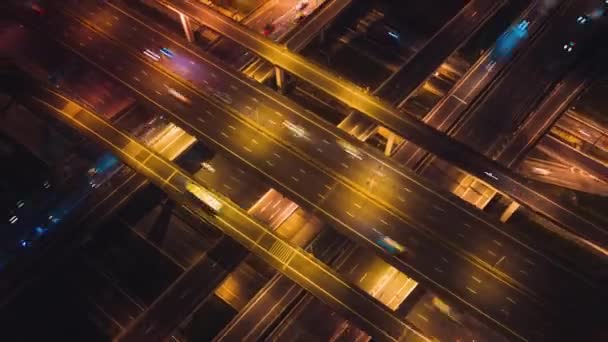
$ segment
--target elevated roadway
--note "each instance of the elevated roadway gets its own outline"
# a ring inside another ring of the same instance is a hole
[[[493,273],[499,269],[508,271],[507,280],[511,274],[524,281],[532,273],[516,267],[534,267],[537,274],[541,264],[547,265],[550,270],[556,267],[549,261],[530,255],[531,264],[524,260],[521,253],[527,254],[525,246],[503,240],[498,241],[497,247],[512,246],[507,261],[494,251],[488,255],[496,258],[492,265],[493,271],[473,263],[474,276],[470,280],[466,279],[462,282],[449,276],[442,267],[428,264],[424,265],[424,260],[433,260],[439,251],[435,242],[416,232],[416,238],[410,242],[411,236],[402,230],[394,231],[391,227],[411,227],[411,223],[393,215],[367,198],[357,194],[353,189],[341,183],[339,179],[331,179],[310,164],[298,165],[300,157],[296,154],[279,146],[270,138],[252,131],[249,123],[238,120],[215,103],[201,99],[197,91],[166,75],[153,66],[135,56],[136,61],[130,61],[111,43],[105,43],[102,37],[94,38],[95,44],[82,46],[78,42],[79,37],[94,36],[98,35],[67,18],[56,18],[56,23],[61,27],[68,25],[68,32],[80,32],[76,35],[68,34],[68,39],[64,41],[83,56],[113,77],[139,94],[143,100],[151,103],[175,118],[198,137],[246,164],[256,166],[255,170],[275,182],[281,188],[319,211],[338,228],[348,233],[354,238],[372,246],[379,252],[379,247],[373,242],[386,233],[399,241],[404,241],[417,257],[411,255],[391,256],[382,253],[383,257],[414,276],[430,281],[430,285],[440,289],[448,289],[447,294],[460,298],[465,304],[470,305],[471,300],[478,302],[472,308],[483,307],[500,312],[505,302],[509,303],[510,310],[523,310],[521,315],[534,315],[535,310],[523,304],[529,301],[529,295],[518,294],[521,290],[521,286],[510,285]],[[511,293],[505,296],[503,304],[489,304],[480,302],[479,289],[471,287],[480,278],[475,274],[484,274],[489,277],[484,280],[484,291]],[[441,251],[452,269],[469,268],[468,264],[472,261],[466,261],[457,253],[445,251],[442,247]],[[351,211],[342,207],[345,198],[355,199],[355,204],[370,210],[368,214],[355,218]],[[166,93],[166,87],[172,87],[192,100],[192,106],[183,106]],[[258,155],[252,151],[258,150],[261,145],[274,151],[276,158],[266,159],[268,154]],[[489,239],[487,243],[476,241],[469,248],[477,248],[496,244]],[[535,292],[543,293],[552,292],[557,289],[535,285]],[[473,259],[485,257],[486,250],[482,250],[472,255]],[[220,122],[208,120],[221,112],[224,119]],[[366,216],[380,221],[376,224],[360,220]],[[214,111],[205,110],[202,116],[191,108],[208,108]],[[320,179],[327,179],[319,185],[322,189],[310,189],[311,184],[318,184]],[[317,194],[330,194],[330,200],[319,199]],[[427,269],[435,272],[421,274],[419,270]],[[286,134],[282,139],[300,139]],[[439,208],[431,206],[428,210],[442,212]],[[147,82],[138,81],[142,75],[146,76]],[[511,260],[513,256],[521,259],[522,265],[516,260]],[[236,140],[232,139],[234,132],[239,132]],[[94,16],[104,22],[105,16]],[[328,189],[322,190],[323,184],[330,185]],[[214,72],[205,72],[213,79]],[[556,270],[561,277],[567,274]],[[469,230],[478,228],[469,224]],[[134,43],[145,40],[135,38]],[[277,165],[290,165],[279,169]],[[423,257],[424,253],[429,253],[428,259]],[[326,143],[320,141],[317,146],[322,146]],[[486,283],[494,285],[486,289]],[[316,181],[304,181],[303,179],[313,179]],[[393,192],[389,184],[388,193]],[[113,70],[120,71],[119,77]],[[62,37],[67,35],[58,32]],[[115,21],[113,27],[118,25]]]
[[[395,106],[400,107],[409,97],[429,76],[435,70],[455,51],[459,49],[470,38],[505,5],[506,1],[480,0],[470,0],[463,9],[430,38],[428,42],[409,60],[396,72],[391,75],[374,93]]]
[[[573,20],[580,12],[597,7],[597,3],[590,1],[565,1],[546,25],[541,25],[544,14],[537,9],[533,9],[527,17],[530,21],[529,30],[539,32],[538,36],[526,47],[513,65],[508,66],[509,72],[497,71],[505,63],[497,62],[494,68],[489,67],[493,57],[488,55],[480,60],[453,90],[451,94],[435,108],[427,119],[437,127],[460,141],[485,153],[511,132],[516,130],[533,108],[552,87],[567,66],[573,64],[579,55],[561,53],[560,49],[565,36],[578,40],[582,47],[574,53],[582,54],[584,49],[582,42],[605,30],[605,22],[597,22],[595,26],[581,30]],[[608,231],[601,222],[593,222],[572,209],[567,202],[545,196],[530,183],[525,186],[530,191],[514,196],[482,178],[480,179],[533,210],[538,197],[543,197],[545,202],[552,202],[549,218],[557,224],[599,245],[608,246]],[[396,152],[395,158],[404,160],[411,165],[417,163],[420,169],[428,166],[435,156],[429,155],[420,159],[426,153],[420,150],[413,154],[405,150]],[[483,89],[496,72],[501,73],[489,89]],[[495,177],[494,181],[501,182],[501,176],[488,171],[487,178]],[[539,82],[525,83],[533,75]]]
[[[334,19],[351,4],[354,0],[329,0],[313,13],[311,17],[296,28],[294,34],[285,41],[285,44],[289,50],[299,52],[314,39],[331,25]]]
[[[478,153],[471,148],[443,134],[411,117],[402,115],[399,111],[376,98],[350,82],[342,79],[320,66],[312,63],[305,58],[289,50],[286,46],[277,44],[254,32],[203,4],[185,0],[157,0],[157,2],[183,15],[187,18],[216,31],[247,48],[284,71],[294,75],[333,96],[352,108],[368,116],[378,124],[385,127],[448,162],[466,171],[533,210],[565,227],[583,227],[588,231],[596,232],[608,241],[608,232],[564,205],[551,200],[529,187],[523,179],[510,170]]]
[[[42,89],[33,96],[35,100],[55,111],[60,119],[101,143],[132,169],[148,178],[151,182],[164,191],[173,199],[201,218],[238,242],[272,266],[326,303],[378,339],[384,341],[426,341],[426,338],[415,331],[368,295],[344,282],[332,271],[309,254],[285,242],[271,231],[251,218],[240,208],[218,194],[213,194],[223,206],[216,214],[211,214],[189,195],[185,187],[186,183],[200,184],[164,158],[117,129],[93,113],[55,92],[48,89]]]

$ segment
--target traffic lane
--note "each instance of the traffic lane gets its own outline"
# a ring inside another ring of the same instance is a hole
[[[271,43],[267,40],[235,25],[226,18],[211,12],[208,8],[185,1],[179,1],[177,5],[184,13],[189,13],[196,21],[196,15],[205,17],[205,24],[214,27],[223,27],[222,32],[226,35],[249,46],[258,53],[274,61],[298,76],[316,85],[324,91],[337,96],[345,103],[377,120],[381,124],[434,153],[440,157],[460,167],[517,199],[521,199],[520,193],[525,191],[527,196],[534,196],[534,206],[530,205],[532,209],[540,212],[551,219],[556,219],[553,213],[557,211],[562,216],[569,221],[569,225],[580,226],[595,232],[598,228],[597,224],[579,216],[567,208],[562,207],[543,197],[516,179],[512,172],[503,168],[463,145],[438,133],[437,131],[407,117],[398,115],[390,108],[351,84],[335,77],[316,66],[312,65],[299,56],[285,52],[284,48]],[[496,182],[494,177],[485,177],[483,172],[500,173],[500,177],[511,177],[511,188],[502,188],[502,182]],[[470,164],[477,164],[473,168]]]
[[[225,268],[227,264],[235,266],[249,253],[235,242],[225,236],[212,249],[209,254],[202,257],[173,283],[138,319],[128,326],[116,340],[123,341],[164,340],[182,320],[206,297],[213,292],[216,287],[228,274],[230,270]],[[213,252],[216,248],[221,249],[223,260],[215,260],[210,257],[211,253],[215,258],[220,257],[217,252]]]
[[[327,0],[315,1],[311,4],[309,3],[308,15],[314,18],[304,21],[303,25],[296,30],[293,35],[286,40],[284,42],[291,51],[299,52],[314,39],[321,29],[328,27],[334,19],[352,3],[352,0],[332,0],[326,5]],[[318,7],[322,7],[321,9],[317,10]]]
[[[229,131],[227,130],[222,130],[220,133],[221,135],[225,136],[229,135],[224,131]],[[297,182],[298,180],[299,182],[299,177],[293,176],[291,176],[291,179]],[[234,131],[235,129],[236,131],[235,126],[228,124],[228,127],[231,127]],[[271,167],[274,163],[274,161],[268,161],[268,160],[265,162],[270,163]],[[302,169],[298,170],[301,172],[305,169]],[[199,120],[200,122],[200,117]]]
[[[406,319],[425,331],[431,331],[435,337],[442,341],[449,341],[457,338],[481,341],[504,342],[509,341],[506,337],[491,329],[489,327],[483,326],[478,322],[471,319],[467,315],[462,315],[456,312],[450,306],[450,311],[446,312],[442,312],[432,303],[436,297],[431,293],[426,293],[413,307],[407,315]]]
[[[307,289],[323,299],[327,303],[379,336],[392,340],[396,336],[400,336],[408,326],[370,298],[343,281],[327,268],[305,253],[284,243],[234,206],[230,205],[224,206],[218,214],[210,216],[202,213],[208,210],[198,208],[199,204],[188,208],[203,218],[217,224],[220,229],[249,247],[255,249],[268,262],[289,275]],[[156,184],[164,187],[176,200],[191,203],[195,201],[184,194],[182,189],[186,183],[192,181],[189,177],[175,169],[168,163],[164,162],[151,154],[134,141],[124,136],[122,140],[114,141],[104,140],[114,152],[131,161],[130,165],[142,171],[149,177],[153,177]],[[74,107],[74,109],[88,120],[95,120],[93,124],[103,126],[107,130],[112,130],[111,126],[101,120],[95,118],[88,112]],[[289,251],[288,259],[280,258],[272,252],[278,244],[285,251]],[[118,147],[128,143],[140,147],[139,151],[125,150]],[[92,127],[90,123],[81,121],[86,127],[99,135],[103,135],[96,127]],[[145,165],[136,163],[136,156],[143,158]],[[362,312],[368,313],[363,316]],[[262,244],[255,242],[259,240]],[[232,224],[237,221],[237,225]]]
[[[263,198],[257,203],[259,205],[257,209],[252,207],[248,212],[259,220],[264,224],[268,226],[272,229],[278,228],[298,208],[298,205],[288,199],[278,192],[270,189]]]
[[[228,135],[225,133],[224,131],[224,135]],[[228,126],[230,126],[229,124]],[[270,165],[270,164],[269,163],[269,165]]]
[[[516,133],[515,139],[511,141],[507,147],[499,154],[497,160],[507,166],[511,166],[519,160],[523,153],[536,144],[543,134],[555,121],[560,115],[563,118],[558,120],[558,123],[568,115],[562,115],[563,110],[570,104],[573,98],[577,97],[583,89],[587,87],[587,82],[582,79],[576,81],[571,79],[567,79],[559,84],[554,91],[539,107],[524,124],[523,128]]]
[[[242,107],[246,112],[251,112],[251,109],[252,111],[254,105],[259,101],[254,97],[252,97],[254,103],[251,103],[251,105],[244,104]],[[288,139],[291,137],[295,137],[298,141],[309,141],[313,139],[297,139],[299,137],[292,135],[287,135],[286,138]],[[276,120],[270,119],[269,120],[270,125],[277,122],[280,118],[279,114],[277,114]],[[310,151],[312,152],[319,152],[322,150],[319,146],[313,150]],[[326,143],[329,140],[321,138],[321,142],[322,141]],[[263,107],[262,112],[268,112],[272,113],[272,111],[265,111]],[[387,193],[390,195],[393,195],[395,191]],[[231,86],[229,87],[233,89],[237,87],[235,86]],[[256,113],[256,120],[260,115]],[[328,156],[331,154],[326,154],[323,156]],[[487,229],[482,231],[487,232]],[[279,113],[278,111],[275,111],[275,113]],[[286,130],[288,128],[282,127]],[[229,88],[225,90],[229,91]],[[282,126],[276,125],[274,125],[280,127]],[[341,163],[342,166],[345,163]],[[221,78],[217,78],[215,79],[219,79]],[[237,89],[240,90],[242,89]],[[336,158],[331,158],[334,159]],[[494,240],[496,239],[491,239]]]
[[[336,321],[342,321],[341,317],[332,312],[320,302],[316,302],[317,310],[311,309],[311,303],[315,302],[314,298],[310,296],[306,296],[289,314],[282,324],[275,329],[269,337],[269,339],[278,341],[283,340],[289,341],[306,340],[314,341],[317,340],[329,340],[330,336],[333,331],[332,326],[336,326]],[[324,317],[322,321],[317,318]],[[315,323],[313,318],[317,319]]]
[[[345,152],[342,148],[331,143],[331,142],[335,141],[335,136],[330,136],[328,135],[316,137],[317,136],[307,137],[304,139],[292,134],[287,134],[286,139],[295,138],[293,145],[297,142],[319,141],[319,139],[324,142],[323,147],[314,147],[315,146],[304,144],[315,148],[307,150],[312,154],[316,154],[317,159],[325,159],[327,164],[335,163],[336,155],[335,153],[322,153],[324,149],[329,148],[324,145],[328,145],[335,148],[332,150],[342,152],[339,154],[348,157],[344,160],[353,161],[353,158]],[[260,101],[252,95],[249,104],[239,101],[236,103],[244,103],[240,106],[234,106],[238,109],[242,110],[246,113],[251,113],[253,109],[256,112],[252,114],[259,123],[261,117],[265,116],[259,114],[260,110],[254,106]],[[218,75],[212,72],[210,74],[208,69],[195,74],[206,76],[211,74],[211,78],[208,80],[203,79],[205,86],[213,88],[220,86],[225,78]],[[282,106],[273,108],[266,109],[264,105],[260,105],[262,113],[276,114],[276,116],[268,120],[269,125],[271,126],[282,127],[276,123],[284,116],[278,111],[283,109]],[[227,93],[233,91],[238,91],[242,93],[242,89],[232,84],[224,89]],[[140,36],[135,40],[144,42],[147,37],[155,38],[153,36],[145,35],[144,36]],[[432,202],[433,207],[437,208],[437,201],[432,198],[428,200],[429,206]],[[394,196],[394,192],[389,192],[385,195]],[[348,167],[346,163],[342,162],[340,165]],[[481,229],[481,231],[485,232],[489,231],[486,229]],[[370,168],[376,167],[376,165],[371,164]],[[103,16],[96,16],[99,18],[103,18]],[[142,30],[138,30],[138,32],[145,32]],[[369,162],[363,165],[368,166]],[[190,77],[194,75],[184,75]],[[343,172],[343,170],[338,170],[339,172]],[[491,240],[496,240],[496,238],[492,238]],[[283,126],[286,131],[287,127]],[[225,76],[229,77],[226,73]],[[389,172],[394,170],[390,169]],[[378,166],[382,168],[382,165]],[[397,199],[401,201],[401,198]],[[391,197],[384,197],[387,198]]]
[[[442,207],[432,203],[432,199],[424,200],[424,195],[414,195],[409,188],[399,188],[399,183],[392,180],[382,169],[378,169],[375,176],[361,175],[360,183],[367,182],[368,190],[374,193],[377,198],[389,198],[393,195],[398,195],[398,214],[413,225],[430,232],[437,238],[474,255],[498,272],[503,272],[523,284],[535,284],[531,288],[540,294],[548,294],[558,297],[569,289],[556,286],[548,286],[556,279],[570,279],[572,283],[580,284],[581,288],[593,289],[595,285],[566,268],[531,247],[516,240],[498,230],[491,231],[492,223],[484,226],[467,222],[468,215],[463,211],[447,211]],[[416,213],[412,218],[409,213]],[[449,223],[444,219],[449,218]],[[497,264],[500,259],[501,263]]]
[[[487,84],[492,81],[497,73],[505,66],[508,61],[493,61],[491,51],[488,51],[468,70],[465,76],[458,81],[450,91],[448,96],[435,106],[429,114],[425,116],[424,121],[431,126],[436,128],[441,131],[445,131],[449,129],[461,113],[466,109],[468,104],[472,101]],[[533,2],[530,6],[528,6],[520,18],[524,18],[530,22],[528,29],[529,32],[535,32],[539,27],[544,15],[538,8],[542,3]],[[496,62],[493,68],[489,68],[491,62]]]
[[[272,23],[274,19],[279,17],[283,15],[291,10],[295,8],[297,1],[293,0],[289,1],[282,1],[272,0],[268,2],[269,6],[263,5],[266,6],[264,9],[265,10],[255,13],[243,21],[246,26],[256,31],[261,32],[265,25],[269,23]]]
[[[522,270],[526,265],[530,264],[528,261],[537,257],[536,252],[529,252],[525,251],[526,247],[523,247],[516,242],[513,242],[509,239],[504,239],[499,235],[497,236],[492,234],[489,230],[474,223],[467,223],[466,221],[469,217],[465,214],[459,214],[465,212],[455,211],[457,215],[453,215],[454,218],[458,217],[461,221],[465,222],[463,225],[468,228],[475,227],[478,233],[485,235],[489,235],[486,240],[494,242],[499,246],[510,245],[515,249],[525,250],[519,254],[523,254],[526,261],[525,263],[521,263],[517,271]],[[332,145],[327,143],[328,139],[321,139],[319,140],[323,143],[318,143],[316,148],[312,145],[307,145],[313,148],[303,151],[306,152],[310,151],[309,154],[313,154],[313,152],[325,157],[327,157],[322,159],[329,159],[333,162],[336,162],[338,158],[330,158],[335,155],[331,153],[323,153],[327,145],[331,146]],[[384,182],[379,182],[378,188],[383,187],[391,187],[381,196],[390,202],[391,198],[397,193],[398,200],[403,203],[403,196],[398,194],[398,193],[395,189],[396,187],[389,182]],[[287,133],[282,140],[289,140],[289,138],[295,138],[300,141],[306,142],[311,141],[319,141],[318,137],[300,137],[296,135]],[[347,166],[356,162],[355,158],[349,157],[344,160],[350,162],[348,163],[343,162],[339,164],[346,169],[340,170],[342,174],[349,175],[351,172],[343,171],[351,166]],[[434,214],[441,214],[447,211],[436,204],[423,206],[425,208],[435,208],[438,212]],[[370,177],[365,176],[357,171],[353,171],[356,175],[361,174],[363,179],[357,183],[361,184],[370,179]],[[274,125],[286,129],[285,127],[277,124],[274,120],[270,119],[270,125]],[[491,260],[491,264],[495,263],[496,259],[501,257],[494,257],[491,253],[487,256],[495,260]],[[418,219],[419,215],[415,215],[418,216],[412,220],[419,223],[425,221]],[[516,259],[510,257],[508,264],[514,264]],[[427,204],[434,202],[433,198],[427,199]],[[431,215],[424,215],[424,219],[429,217],[433,218],[437,216]],[[378,195],[382,192],[375,190],[374,194]],[[427,222],[427,224],[432,224],[436,225],[436,222]],[[421,211],[411,211],[418,214]],[[520,272],[515,276],[524,274]],[[449,232],[455,233],[454,229]],[[407,208],[403,211],[406,211],[410,208]],[[539,263],[543,263],[542,259]],[[552,264],[551,267],[556,268]],[[408,192],[408,189],[403,191]]]
[[[295,253],[290,260],[290,267],[291,276],[295,278],[305,286],[322,297],[333,305],[345,311],[348,315],[376,333],[384,335],[392,335],[403,330],[404,324],[396,319],[367,298],[355,289],[350,287],[344,288],[346,284],[340,283],[338,279],[329,272],[318,265],[311,266],[311,261],[299,253]],[[234,211],[232,207],[225,207],[222,211],[221,221],[230,225],[225,229],[234,230],[236,226],[240,226],[238,234],[246,236],[253,241],[260,238],[260,227],[251,224],[251,220],[247,217],[243,217],[238,211]],[[318,292],[322,288],[330,288],[333,286],[338,288],[334,288],[334,294],[348,292],[351,299],[355,296],[360,300],[354,300],[352,304],[357,306],[357,308],[351,308],[351,306],[345,306],[344,302],[334,299],[338,297],[324,297],[323,292]],[[174,174],[168,165],[163,164],[154,169],[164,177],[172,176],[171,180],[172,184],[183,185],[186,181],[180,173]],[[375,318],[383,322],[381,328],[366,320],[363,321],[358,309],[362,309],[366,312],[374,312]],[[314,274],[303,274],[304,269]],[[229,223],[236,218],[237,225]],[[242,227],[248,223],[248,227]],[[319,277],[323,279],[315,280]]]
[[[259,340],[267,331],[276,320],[284,317],[289,314],[289,306],[297,300],[301,300],[305,291],[288,278],[280,275],[275,275],[266,285],[239,313],[215,338],[217,340],[239,341],[250,340]],[[320,260],[327,264],[332,264],[335,256],[343,250],[346,240],[344,238],[340,239],[335,239],[333,234],[329,234],[328,238],[324,234],[314,245],[316,250],[321,250],[315,254]]]
[[[450,252],[438,251],[436,242],[423,236],[409,234],[413,229],[401,222],[396,218],[380,211],[373,210],[371,206],[363,206],[347,210],[347,215],[341,218],[342,225],[353,227],[362,237],[373,244],[383,236],[388,236],[398,241],[400,235],[407,252],[386,259],[401,270],[427,286],[434,288],[451,297],[459,299],[464,305],[479,313],[481,311],[499,320],[503,318],[506,325],[525,330],[526,324],[535,320],[543,321],[547,317],[541,317],[538,304],[531,301],[529,297],[489,274],[485,270],[481,269]],[[337,187],[331,191],[323,205],[324,209],[330,212],[339,210],[344,207],[339,205],[352,199],[349,193],[340,193]],[[383,226],[388,227],[386,234],[376,232]],[[379,219],[379,225],[369,224]],[[503,310],[510,313],[506,318]],[[422,273],[417,270],[424,270],[428,272]],[[530,316],[525,319],[521,316]]]
[[[448,95],[435,106],[423,119],[424,122],[440,131],[447,131],[456,121],[460,114],[466,110],[467,106],[479,93],[487,84],[493,80],[498,71],[503,68],[506,62],[498,62],[493,68],[488,68],[490,62],[492,62],[492,56],[491,52],[487,52],[472,66],[465,76],[458,81],[450,91]],[[415,167],[417,162],[427,153],[410,142],[406,142],[395,154],[395,158],[410,167]],[[543,5],[538,3],[533,3],[526,10],[522,16],[532,23],[529,27],[530,32],[534,31],[538,26],[540,20],[544,14],[536,8]]]
[[[489,52],[471,68],[464,77],[459,80],[447,96],[442,99],[423,119],[426,124],[443,132],[448,130],[457,119],[461,113],[465,111],[468,105],[485,85],[493,79],[498,68],[489,69],[485,67],[491,58]],[[417,167],[417,163],[429,152],[409,141],[405,141],[396,151],[392,158],[401,164],[414,169]]]
[[[547,135],[539,141],[537,148],[548,154],[553,156],[559,160],[565,161],[569,164],[577,167],[591,174],[595,177],[604,182],[608,182],[608,164],[596,159],[550,135]]]
[[[488,14],[492,14],[505,3],[501,1],[483,0],[473,0],[463,8],[435,34],[421,50],[414,57],[375,92],[377,95],[391,103],[401,103],[406,98],[456,49],[472,34],[479,25],[487,19]]]
[[[582,13],[589,12],[597,6],[596,1],[591,6],[588,0],[586,6],[577,2],[577,6],[569,6],[548,28],[529,52],[523,55],[516,67],[511,70],[485,98],[483,102],[477,105],[469,115],[470,120],[465,122],[466,128],[457,129],[454,135],[456,139],[472,146],[477,146],[480,152],[484,153],[494,140],[497,134],[505,134],[516,128],[508,123],[514,122],[518,123],[533,101],[547,91],[547,87],[557,80],[566,66],[574,62],[574,57],[583,48],[578,46],[576,51],[570,54],[562,50],[562,46],[565,40],[571,39],[578,40],[589,36],[596,30],[600,29],[603,23],[598,21],[583,30],[575,31],[577,25],[573,20]],[[560,65],[556,67],[549,66],[559,61]],[[528,81],[534,79],[533,84]]]
[[[207,248],[207,242],[201,243],[201,234],[190,227],[178,216],[172,213],[170,218],[162,235],[158,233],[154,236],[158,223],[159,215],[162,215],[162,210],[168,210],[160,205],[155,207],[138,221],[132,224],[124,220],[119,219],[120,222],[128,226],[147,242],[153,245],[160,250],[177,264],[185,269],[193,265],[205,252]],[[163,237],[158,239],[159,235]]]
[[[335,266],[336,271],[337,271],[352,282],[357,284],[365,291],[387,306],[392,310],[396,309],[407,293],[411,290],[411,286],[417,283],[373,254],[369,249],[357,246],[345,257],[343,262]]]
[[[247,305],[230,323],[227,327],[215,337],[216,340],[233,341],[259,340],[271,325],[285,313],[285,309],[304,292],[303,290],[287,277],[276,275]]]
[[[81,259],[76,261],[79,271],[73,274],[78,276],[70,281],[76,283],[77,287],[86,291],[86,297],[105,313],[106,315],[110,317],[123,328],[135,319],[145,308],[141,305],[133,298],[112,279],[106,274],[94,269],[90,264]]]
[[[559,299],[567,293],[572,293],[572,289],[576,288],[587,291],[597,291],[600,287],[566,268],[539,254],[529,253],[530,248],[522,248],[520,244],[515,244],[509,239],[503,239],[497,238],[496,234],[488,234],[483,227],[473,226],[468,224],[462,225],[458,224],[459,218],[453,213],[447,213],[437,206],[419,206],[415,197],[404,194],[405,203],[410,204],[403,216],[407,217],[407,212],[416,212],[418,217],[424,217],[422,220],[412,221],[414,226],[425,225],[438,227],[432,231],[456,247],[468,252],[497,272],[505,274],[516,281],[524,287],[544,298],[552,297]],[[560,279],[559,284],[554,284],[556,279]],[[373,189],[379,193],[381,189]]]
[[[245,210],[249,209],[270,187],[261,179],[254,174],[248,173],[241,167],[226,158],[222,155],[217,154],[212,159],[207,162],[215,171],[212,172],[203,167],[193,175],[194,178],[210,185],[232,200]]]
[[[332,311],[325,305],[311,296],[306,296],[298,305],[287,317],[280,326],[275,329],[269,339],[279,341],[283,340],[296,341],[331,341],[342,340],[346,328],[350,329],[350,325],[344,318]],[[401,341],[417,341],[406,338],[402,338]],[[323,316],[323,321],[318,319]],[[371,338],[367,335],[367,339]]]
[[[602,132],[600,128],[592,126],[588,123],[581,120],[566,112],[566,115],[562,115],[556,123],[556,126],[573,133],[578,137],[583,140],[592,145],[593,145],[607,133]]]
[[[532,99],[540,95],[552,81],[547,75],[545,71],[535,63],[527,63],[525,64],[518,64],[519,68],[515,68],[521,73],[519,78],[509,77],[516,73],[513,69],[505,78],[500,80],[491,93],[466,116],[464,120],[456,129],[453,135],[462,142],[467,144],[481,153],[486,153],[492,147],[496,137],[516,129],[517,124],[520,120],[519,115],[530,107]],[[535,79],[534,86],[529,82],[525,82],[520,76],[526,75],[527,79]]]

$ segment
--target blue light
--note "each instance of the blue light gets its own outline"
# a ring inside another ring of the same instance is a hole
[[[97,174],[98,173],[103,173],[107,171],[117,165],[119,162],[117,158],[111,154],[107,153],[102,156],[98,161],[95,168]]]
[[[60,220],[60,218],[58,217],[53,216],[55,215],[49,215],[48,219],[49,219],[50,222],[54,223],[58,223]]]
[[[499,37],[496,43],[496,45],[492,53],[492,60],[496,61],[504,59],[509,57],[522,40],[527,37],[528,33],[529,22],[527,20],[523,20],[516,25],[517,26],[512,26]]]
[[[164,47],[160,49],[160,52],[164,55],[170,58],[172,58],[174,57],[174,53],[168,48]]]
[[[30,246],[32,241],[28,240],[23,239],[25,240],[20,240],[19,245],[20,243],[20,246],[25,248]]]
[[[43,227],[38,226],[38,227],[35,228],[35,232],[40,235],[44,235],[42,234],[46,233],[47,229]]]
[[[391,31],[390,32],[389,30],[388,35],[396,39],[400,39],[400,35],[398,33]]]

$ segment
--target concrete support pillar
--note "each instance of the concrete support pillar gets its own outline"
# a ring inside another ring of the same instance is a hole
[[[165,237],[168,231],[171,218],[174,209],[177,204],[173,201],[168,199],[161,205],[161,210],[159,214],[148,233],[148,237],[151,241],[156,243],[161,244]]]
[[[278,89],[283,89],[286,84],[285,73],[282,69],[277,66],[275,66],[275,72],[276,84]]]
[[[401,318],[405,318],[410,311],[421,299],[427,292],[420,286],[416,286],[404,299],[403,301],[395,311],[396,315]]]
[[[183,30],[188,42],[192,42],[194,41],[194,37],[190,21],[183,13],[179,14]]]
[[[319,40],[320,44],[324,44],[325,42],[326,35],[325,33],[325,29],[324,29],[320,31],[319,36]]]
[[[505,223],[519,207],[520,206],[517,202],[513,201],[506,209],[501,216],[500,219],[501,222]]]
[[[392,152],[393,146],[394,148],[395,139],[396,137],[394,133],[391,133],[388,135],[387,142],[384,153],[386,157],[387,156],[390,156]]]

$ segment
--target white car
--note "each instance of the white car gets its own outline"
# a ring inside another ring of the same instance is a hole
[[[576,45],[576,43],[572,41],[569,42],[563,45],[563,50],[569,53],[573,51],[573,50]]]
[[[307,138],[307,134],[306,130],[302,127],[291,122],[287,120],[284,120],[282,124],[288,129],[297,137]]]
[[[352,157],[359,160],[363,160],[362,154],[358,148],[345,141],[341,140],[338,140],[338,144],[342,147],[342,149]]]
[[[307,8],[309,4],[309,1],[307,0],[301,0],[297,2],[296,7],[295,6],[296,11],[301,11]]]
[[[147,49],[143,51],[143,54],[150,58],[151,59],[157,62],[160,61],[161,57],[160,55],[154,52],[149,49]]]
[[[173,88],[169,87],[167,87],[168,93],[173,97],[179,101],[186,104],[191,104],[191,100]]]
[[[223,102],[227,104],[232,104],[232,98],[227,94],[223,92],[218,92],[220,91],[216,92],[215,91],[214,96],[215,96]]]
[[[544,175],[549,175],[551,173],[550,171],[543,168],[535,167],[533,167],[531,171],[537,174]]]
[[[212,165],[207,162],[203,162],[200,164],[202,168],[212,173],[215,173],[216,170],[215,169]]]

